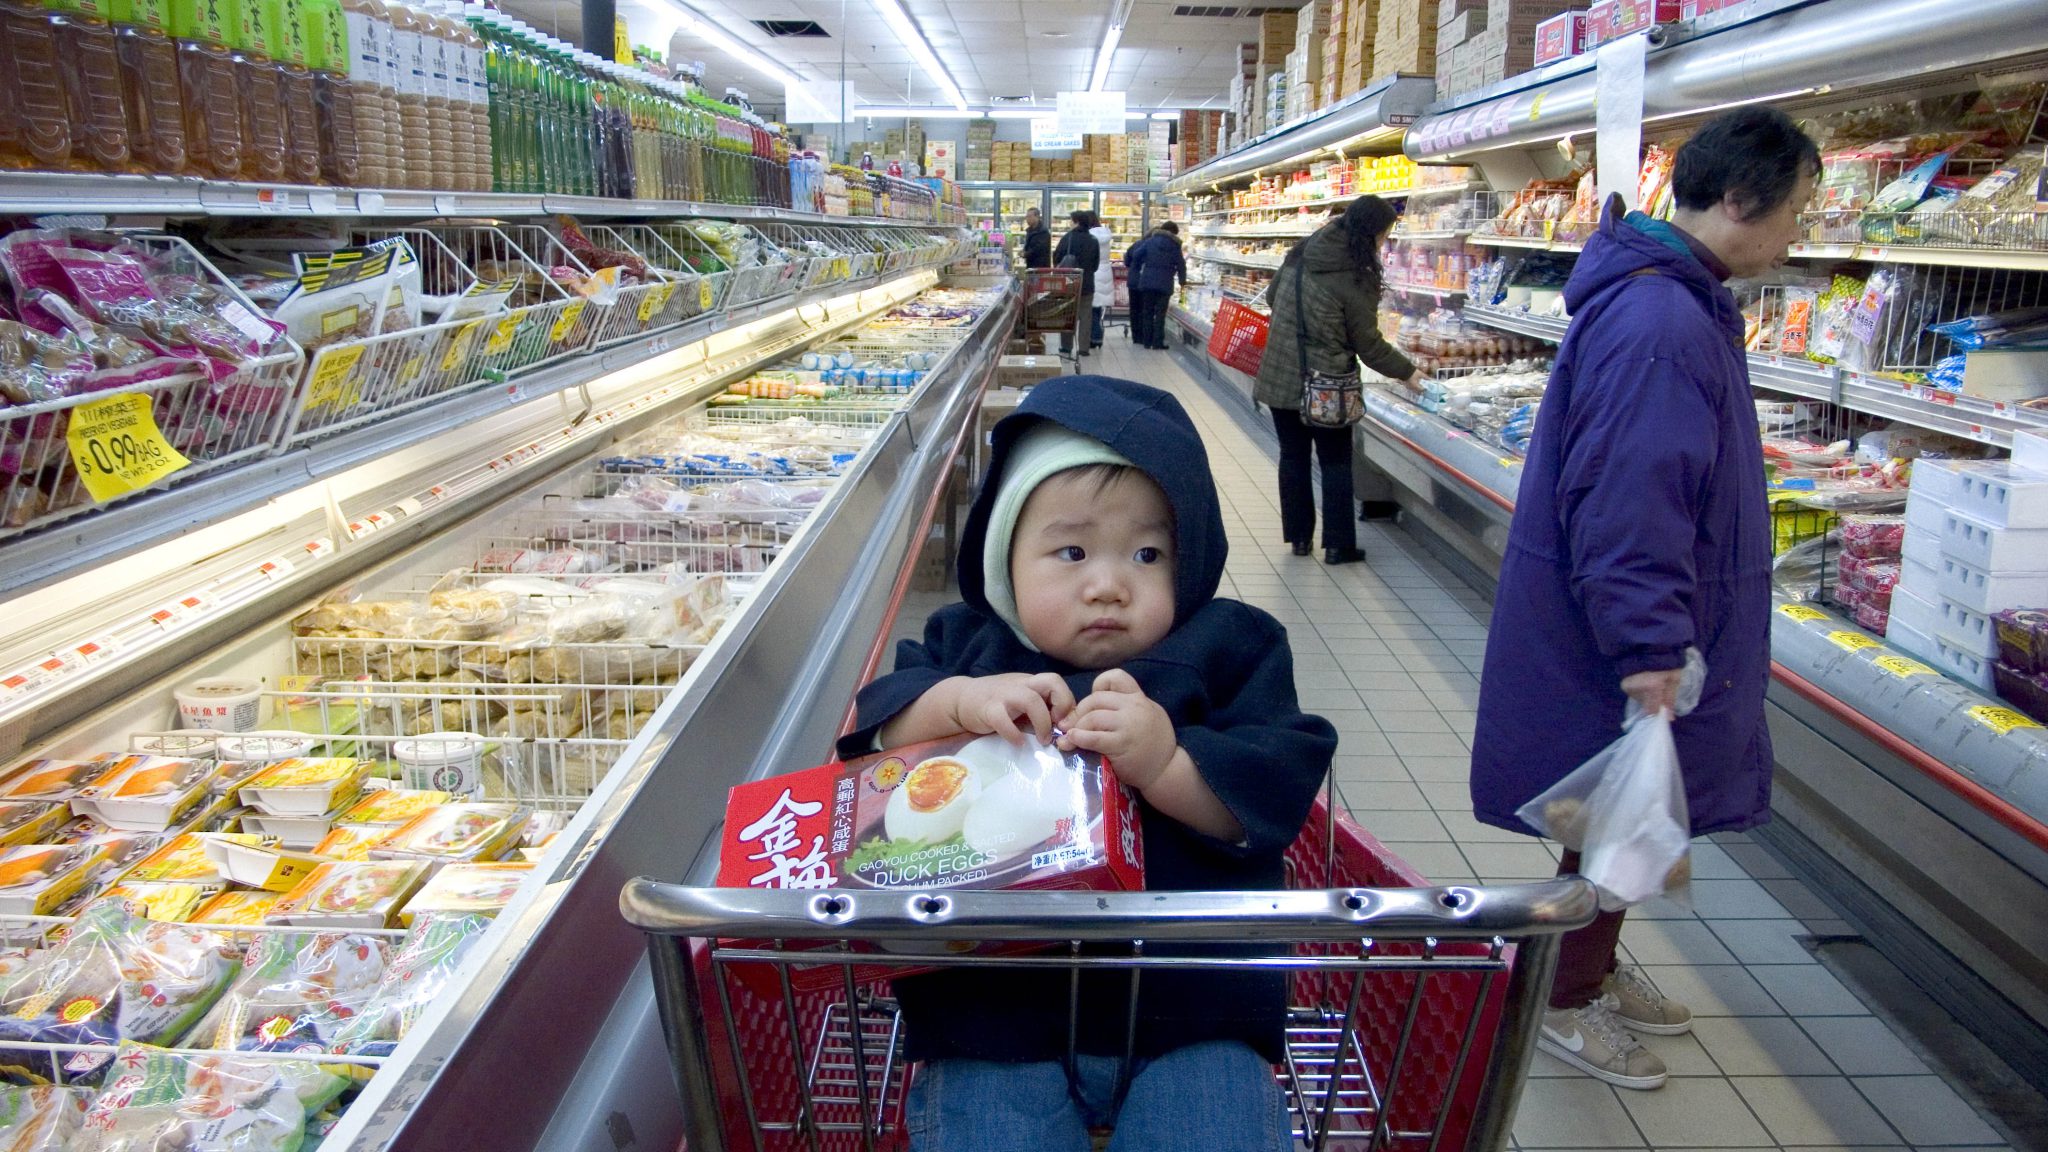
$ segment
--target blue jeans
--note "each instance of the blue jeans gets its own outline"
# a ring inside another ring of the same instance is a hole
[[[1243,1043],[1218,1041],[1185,1046],[1152,1060],[1139,1060],[1120,1112],[1112,1112],[1121,1058],[1084,1056],[1076,1058],[1082,1107],[1076,1105],[1060,1062],[1010,1063],[949,1059],[927,1062],[916,1078],[909,1097],[907,1118],[912,1152],[1090,1152],[1089,1128],[1114,1124],[1111,1152],[1285,1152],[1292,1147],[1289,1123],[1272,1065]]]

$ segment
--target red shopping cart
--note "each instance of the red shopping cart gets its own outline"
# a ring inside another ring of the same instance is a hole
[[[689,1152],[869,1151],[905,1148],[904,1103],[915,1069],[904,1062],[902,1022],[878,969],[967,965],[1131,969],[1189,965],[1188,945],[1260,942],[1271,954],[1215,960],[1216,966],[1253,964],[1291,972],[1286,1061],[1277,1070],[1300,1146],[1408,1152],[1505,1149],[1556,960],[1558,934],[1589,922],[1597,909],[1591,886],[1575,878],[1511,887],[1433,887],[1327,801],[1327,791],[1288,856],[1289,891],[1132,893],[935,891],[922,894],[693,888],[635,879],[622,892],[622,913],[648,935],[658,1003],[686,1116]],[[1040,941],[1052,950],[1021,957],[949,953],[904,945]],[[1175,956],[1081,954],[1081,945],[1174,943]],[[855,950],[861,942],[885,942],[893,951]],[[817,967],[838,969],[821,989]]]
[[[1210,356],[1220,362],[1248,375],[1256,376],[1260,368],[1270,329],[1270,317],[1236,301],[1226,299],[1221,304],[1215,316],[1208,347]]]
[[[1069,346],[1061,354],[1078,364],[1078,352],[1088,348],[1090,313],[1083,305],[1080,270],[1071,268],[1027,269],[1024,284],[1023,328],[1025,334],[1062,335]]]

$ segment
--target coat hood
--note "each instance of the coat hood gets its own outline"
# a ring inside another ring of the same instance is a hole
[[[1152,479],[1164,492],[1175,517],[1175,627],[1179,626],[1216,596],[1228,551],[1217,493],[1201,437],[1182,406],[1168,393],[1139,383],[1102,376],[1073,376],[1051,379],[1034,387],[1015,413],[999,422],[993,430],[990,467],[967,518],[960,542],[958,576],[962,599],[975,609],[994,615],[986,597],[983,551],[997,492],[1012,448],[1020,435],[1038,422],[1048,420],[1104,443]]]
[[[1667,276],[1683,284],[1717,322],[1740,342],[1745,328],[1733,295],[1692,254],[1680,252],[1630,222],[1619,196],[1610,198],[1596,234],[1588,241],[1565,288],[1565,301],[1571,314],[1577,315],[1594,299],[1627,277],[1647,272]]]

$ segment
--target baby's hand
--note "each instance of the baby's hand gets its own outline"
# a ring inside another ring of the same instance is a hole
[[[1052,729],[1072,711],[1076,702],[1062,677],[1049,673],[1030,675],[1016,673],[974,678],[961,677],[953,679],[951,713],[960,731],[979,735],[996,734],[1014,743],[1022,742],[1024,730],[1017,721],[1022,718],[1041,742],[1052,742]]]
[[[1060,745],[1063,750],[1084,749],[1108,757],[1119,780],[1142,793],[1164,775],[1178,748],[1177,734],[1167,711],[1147,697],[1132,676],[1123,669],[1111,669],[1096,677],[1092,693],[1075,708],[1065,724],[1065,735]]]

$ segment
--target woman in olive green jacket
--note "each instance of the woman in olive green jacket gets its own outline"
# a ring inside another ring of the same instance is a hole
[[[1272,310],[1270,332],[1254,391],[1255,399],[1270,408],[1280,444],[1279,484],[1283,530],[1296,555],[1309,555],[1316,517],[1309,470],[1311,446],[1321,467],[1326,564],[1361,561],[1353,510],[1352,429],[1312,428],[1300,419],[1303,373],[1298,329],[1306,329],[1308,369],[1338,375],[1355,372],[1359,359],[1379,375],[1408,381],[1419,376],[1414,365],[1382,337],[1377,314],[1383,279],[1378,250],[1398,216],[1384,200],[1369,195],[1353,201],[1339,217],[1293,247],[1276,275],[1269,294]]]

